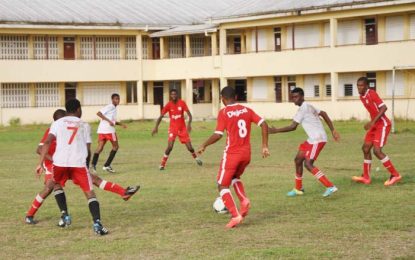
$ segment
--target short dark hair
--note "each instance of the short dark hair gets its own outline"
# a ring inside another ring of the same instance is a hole
[[[368,78],[366,77],[362,77],[358,78],[357,82],[365,82],[363,83],[367,86],[369,82],[368,83]]]
[[[298,93],[302,96],[304,96],[304,90],[301,88],[298,87],[294,88],[292,91],[291,89],[291,94]]]
[[[221,91],[221,96],[225,98],[226,99],[235,99],[236,94],[235,89],[229,86],[225,86]]]
[[[174,92],[178,93],[177,89],[174,88],[170,90],[169,93],[172,94],[170,93]]]
[[[58,109],[54,112],[53,117],[54,121],[55,121],[65,116],[66,115],[66,111],[62,109]]]
[[[77,109],[81,107],[80,101],[76,99],[71,99],[66,102],[65,106],[67,113],[74,113],[78,110]]]
[[[111,99],[114,99],[116,97],[120,98],[119,94],[115,93],[114,93],[111,95]]]

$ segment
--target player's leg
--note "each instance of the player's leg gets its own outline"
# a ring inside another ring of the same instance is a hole
[[[69,177],[68,167],[60,167],[54,166],[53,171],[53,177],[55,184],[53,188],[56,201],[60,210],[61,216],[59,220],[58,225],[60,227],[67,227],[71,225],[71,218],[68,212],[67,204],[66,200],[66,196],[62,187],[64,186]]]
[[[296,156],[294,159],[295,167],[296,171],[295,176],[295,186],[292,190],[287,193],[287,196],[292,197],[294,197],[298,195],[302,195],[304,194],[304,190],[302,182],[303,176],[303,165],[305,158],[305,153],[304,149],[306,143],[304,143],[300,145],[300,146]]]
[[[394,184],[400,181],[402,177],[399,173],[395,168],[390,159],[387,155],[383,153],[382,148],[386,143],[387,137],[390,131],[390,127],[384,127],[379,130],[373,143],[373,151],[375,155],[382,163],[384,167],[388,170],[390,174],[390,178],[384,183],[385,186],[389,186]]]
[[[99,157],[99,156],[103,149],[105,145],[106,141],[106,139],[101,139],[103,138],[99,137],[98,145],[94,153],[92,161],[92,168],[95,173],[96,171],[96,167]]]
[[[186,142],[185,141],[185,145],[187,149],[191,154],[194,159],[195,159],[196,163],[200,166],[202,166],[203,163],[201,159],[198,157],[197,156],[193,147],[190,141]]]
[[[93,184],[99,188],[103,190],[108,191],[115,193],[119,195],[126,201],[128,200],[139,190],[140,186],[129,186],[126,188],[124,188],[116,183],[113,183],[102,179],[98,176],[94,174],[90,173],[92,180]]]
[[[103,171],[104,170],[111,173],[115,173],[116,172],[112,169],[111,164],[119,148],[118,140],[116,135],[115,132],[112,136],[112,139],[110,140],[112,145],[112,150],[111,150],[107,160],[104,165],[103,167]]]
[[[44,187],[41,192],[38,193],[32,203],[31,206],[28,211],[25,218],[25,223],[30,224],[35,224],[38,222],[34,220],[34,217],[36,213],[41,206],[43,202],[50,194],[53,190],[54,184],[55,184],[52,178],[47,178],[49,179],[46,179]]]
[[[169,135],[169,138],[167,147],[164,153],[164,155],[161,161],[159,168],[160,170],[164,170],[166,166],[167,161],[172,150],[173,150],[175,139],[175,135],[173,139],[173,137]]]
[[[365,138],[364,144],[362,146],[362,151],[364,156],[363,169],[363,174],[360,176],[354,176],[353,175],[352,180],[356,182],[365,184],[367,185],[371,183],[370,175],[372,159],[372,155],[371,151],[373,146],[373,141],[375,138],[374,134],[374,130],[372,129],[367,132]]]
[[[251,161],[248,158],[248,160],[241,162],[238,166],[235,173],[234,178],[233,178],[231,183],[240,202],[240,213],[242,217],[246,217],[248,214],[251,204],[249,198],[247,197],[243,183],[240,178]]]

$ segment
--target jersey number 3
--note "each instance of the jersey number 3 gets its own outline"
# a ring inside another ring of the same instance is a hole
[[[237,124],[239,129],[239,135],[241,138],[245,138],[248,132],[247,128],[246,127],[246,123],[243,119],[239,119],[241,120],[238,120]]]
[[[77,127],[67,127],[68,130],[73,131],[73,132],[68,142],[69,145],[72,144],[73,141],[76,135],[79,128]]]

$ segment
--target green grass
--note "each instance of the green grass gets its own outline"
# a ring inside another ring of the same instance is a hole
[[[262,159],[260,155],[260,128],[254,128],[252,143],[252,162],[243,176],[247,193],[252,203],[252,210],[242,226],[228,232],[224,228],[230,215],[219,215],[213,212],[212,204],[217,195],[215,179],[224,146],[224,140],[208,148],[203,157],[204,167],[198,167],[183,146],[177,143],[164,173],[157,170],[166,145],[166,132],[167,124],[163,122],[158,136],[150,138],[153,122],[131,122],[128,129],[119,129],[120,149],[112,166],[120,173],[113,175],[100,172],[100,177],[124,185],[141,184],[141,192],[126,203],[116,195],[96,189],[101,206],[102,220],[111,233],[104,237],[98,237],[93,234],[86,200],[79,188],[70,183],[65,188],[73,224],[68,230],[55,227],[60,216],[53,197],[48,198],[36,216],[40,222],[34,226],[24,225],[23,218],[35,195],[42,187],[42,182],[34,178],[34,169],[38,159],[34,152],[46,126],[17,126],[9,128],[0,128],[0,246],[0,259],[21,258],[61,258],[65,259],[84,258],[108,258],[147,259],[190,258],[325,259],[332,258],[359,259],[415,259],[415,201],[414,162],[415,122],[397,122],[397,129],[403,131],[390,136],[385,151],[405,178],[396,186],[385,188],[382,183],[388,176],[379,161],[374,160],[373,170],[380,166],[380,172],[373,171],[373,183],[369,187],[351,183],[351,176],[360,174],[363,159],[360,149],[364,135],[363,123],[355,121],[335,123],[343,138],[340,143],[329,142],[316,163],[339,188],[339,192],[330,198],[322,199],[323,187],[306,171],[304,181],[306,193],[303,197],[288,198],[284,195],[293,187],[294,179],[293,159],[300,143],[306,139],[302,130],[291,133],[270,136],[271,158]],[[195,148],[214,131],[215,122],[195,122],[193,128],[192,137]],[[101,167],[108,154],[110,148],[106,147],[100,159]],[[290,121],[279,121],[271,123],[280,127]]]

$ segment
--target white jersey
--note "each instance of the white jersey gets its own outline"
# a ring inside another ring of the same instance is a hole
[[[49,133],[54,135],[56,138],[56,150],[53,156],[53,164],[57,166],[64,167],[86,167],[86,159],[88,154],[87,149],[87,143],[88,137],[87,130],[84,122],[80,118],[72,116],[66,116],[52,123]]]
[[[86,133],[86,139],[87,137],[86,142],[87,144],[91,144],[92,142],[91,131],[91,127],[87,122],[83,122]]]
[[[308,136],[307,142],[311,144],[322,142],[327,142],[327,136],[324,128],[319,116],[320,110],[316,108],[307,102],[303,102],[293,119],[297,123],[301,124],[305,131]]]
[[[112,122],[115,124],[116,122],[117,112],[117,108],[113,104],[109,104],[101,109],[99,112],[100,112],[107,118]],[[110,125],[106,120],[102,120],[102,118],[98,127],[97,132],[99,134],[104,134],[115,133],[115,127]]]

